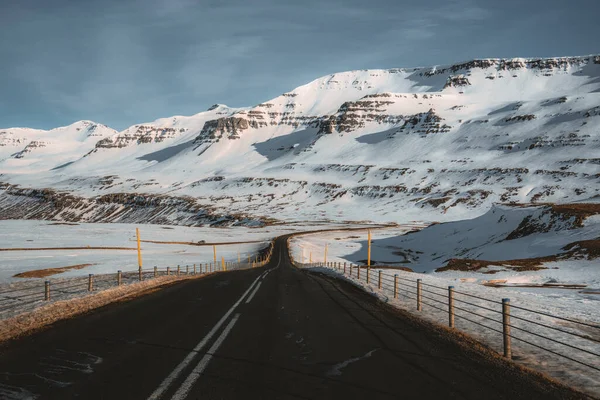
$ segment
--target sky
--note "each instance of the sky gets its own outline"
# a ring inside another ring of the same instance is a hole
[[[79,120],[92,120],[120,130],[132,125],[175,115],[194,115],[217,103],[235,107],[251,106],[268,100],[324,75],[348,70],[442,65],[478,58],[544,57],[600,54],[597,31],[600,0],[251,0],[0,0],[0,128],[20,126],[44,129],[68,125]]]

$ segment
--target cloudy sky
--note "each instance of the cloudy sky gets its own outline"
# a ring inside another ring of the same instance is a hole
[[[216,102],[233,106],[249,106],[269,99],[326,74],[354,69],[427,66],[487,57],[544,57],[600,53],[597,31],[600,1],[592,0],[220,0],[2,0],[0,6],[0,127],[25,126],[47,129],[85,119],[103,123],[117,129],[171,115],[190,115],[204,110]]]

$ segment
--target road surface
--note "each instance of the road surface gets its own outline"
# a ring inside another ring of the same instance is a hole
[[[297,269],[290,264],[284,237],[276,241],[272,260],[266,267],[218,274],[179,283],[129,301],[117,303],[76,318],[59,322],[44,330],[0,346],[0,399],[8,399],[306,399],[538,399],[579,398],[576,394],[475,351],[468,352],[441,334],[386,306],[348,283],[320,274]]]

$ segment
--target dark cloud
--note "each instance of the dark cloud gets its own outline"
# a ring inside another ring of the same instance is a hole
[[[121,129],[135,123],[177,114],[194,114],[217,102],[235,106],[254,105],[328,73],[353,69],[403,67],[444,64],[480,57],[547,56],[597,53],[595,16],[600,14],[600,2],[584,0],[568,3],[557,0],[505,1],[445,0],[422,1],[376,0],[307,0],[294,2],[271,0],[196,1],[192,0],[54,0],[21,0],[12,4],[0,4],[0,64],[0,126],[31,126],[45,128],[68,124],[78,119],[90,119]]]

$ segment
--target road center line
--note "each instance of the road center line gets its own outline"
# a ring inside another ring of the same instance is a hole
[[[262,283],[263,282],[259,282],[258,284],[248,298],[245,303],[248,304],[253,298],[255,294],[256,294]]]
[[[173,382],[181,373],[186,366],[191,362],[200,350],[206,346],[208,342],[226,320],[242,301],[245,297],[253,288],[260,277],[257,277],[255,280],[241,297],[237,301],[225,314],[210,331],[194,348],[176,368],[169,374],[152,394],[148,398],[148,400],[158,400],[165,392]]]
[[[194,384],[208,365],[211,360],[218,349],[222,344],[230,332],[240,316],[239,312],[232,319],[219,337],[208,351],[206,355],[204,356],[179,388],[172,398],[172,400],[178,400],[185,399]],[[260,286],[260,284],[256,287]]]

